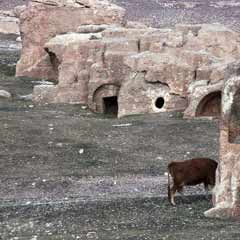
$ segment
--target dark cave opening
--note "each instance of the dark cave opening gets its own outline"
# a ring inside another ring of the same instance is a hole
[[[116,116],[117,118],[118,112],[118,97],[116,96],[113,96],[109,97],[105,97],[103,98],[104,108],[104,114]]]

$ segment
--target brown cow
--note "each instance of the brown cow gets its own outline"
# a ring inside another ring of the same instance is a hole
[[[215,161],[211,159],[207,158],[194,158],[196,159],[185,160],[187,161],[175,162],[171,162],[168,166],[168,198],[169,200],[172,205],[176,205],[174,199],[174,198],[176,191],[181,192],[182,192],[183,188],[183,186],[192,186],[197,185],[203,183],[206,190],[208,189],[209,185],[212,187],[215,185],[215,175],[218,163]],[[171,189],[170,186],[170,174],[173,180],[173,185]]]

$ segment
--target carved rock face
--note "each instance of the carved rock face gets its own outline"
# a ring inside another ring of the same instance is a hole
[[[239,34],[221,25],[177,25],[175,29],[159,29],[149,28],[141,24],[125,22],[123,9],[106,1],[94,0],[33,0],[26,9],[19,11],[23,45],[22,56],[17,66],[17,75],[22,75],[54,80],[57,85],[45,88],[39,87],[35,89],[33,99],[37,102],[50,102],[81,103],[86,104],[94,111],[104,112],[105,106],[110,98],[115,99],[113,104],[118,105],[118,116],[139,113],[150,113],[177,110],[185,111],[185,116],[189,117],[202,116],[220,116],[221,91],[224,81],[237,73],[238,65],[237,59],[240,57]],[[160,100],[164,104],[158,104]]]
[[[58,85],[54,89],[47,94],[53,97],[42,97],[40,92],[34,95],[36,101],[40,101],[63,102],[88,104],[92,110],[103,112],[104,107],[102,103],[106,97],[116,97],[118,102],[118,116],[140,113],[149,113],[187,109],[184,115],[190,117],[201,116],[220,116],[221,91],[224,80],[237,73],[239,63],[234,59],[238,52],[230,53],[226,50],[223,58],[218,56],[217,49],[223,54],[224,45],[228,42],[216,43],[216,47],[211,40],[206,40],[205,30],[211,28],[207,25],[198,28],[198,33],[193,25],[194,35],[190,34],[191,30],[190,26],[182,32],[171,30],[144,28],[129,28],[119,27],[113,24],[105,25],[83,25],[78,28],[79,33],[72,33],[59,35],[47,42],[44,47],[50,57],[52,70],[54,70]],[[97,97],[99,89],[107,89],[110,85],[117,89],[114,94],[107,91],[101,93],[102,98]],[[238,35],[225,28],[226,34],[230,31],[237,49],[237,43]],[[194,40],[196,44],[201,43],[198,50],[190,48]],[[156,101],[161,98],[164,102],[163,106],[157,108]],[[201,31],[205,40],[197,34]],[[212,47],[208,49],[208,42],[211,41]],[[215,35],[219,35],[217,25]],[[212,39],[213,32],[208,37]],[[70,93],[70,97],[64,93]],[[46,90],[43,95],[46,96]],[[222,30],[222,26],[218,27]]]

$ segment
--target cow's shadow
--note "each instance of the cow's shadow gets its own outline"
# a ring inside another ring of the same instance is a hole
[[[176,204],[176,208],[178,205],[189,204],[187,205],[191,204],[195,204],[201,202],[209,202],[210,205],[212,202],[212,195],[210,194],[202,194],[190,195],[178,194],[180,195],[176,195],[175,200]]]

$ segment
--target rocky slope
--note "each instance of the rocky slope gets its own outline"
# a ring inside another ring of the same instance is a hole
[[[240,30],[240,17],[239,13],[240,9],[240,4],[238,0],[227,1],[213,0],[183,0],[185,1],[157,0],[112,0],[114,3],[118,4],[126,9],[127,13],[128,19],[133,20],[141,21],[149,24],[155,27],[164,26],[173,26],[177,23],[187,23],[191,24],[198,23],[213,23],[217,22],[229,26],[235,30]],[[18,5],[28,4],[29,0],[0,0],[0,10],[8,10],[13,8]]]
[[[30,1],[28,0],[0,0],[0,9],[3,10],[8,10],[12,9],[17,6],[20,5],[24,5],[28,3]]]
[[[168,27],[173,26],[178,23],[186,24],[213,23],[218,23],[223,24],[229,26],[235,30],[240,30],[240,17],[239,13],[240,9],[240,4],[238,0],[227,1],[213,0],[186,0],[182,1],[172,0],[128,0],[112,0],[117,4],[123,7],[127,10],[127,15],[129,20],[140,21],[147,23],[155,27]]]

